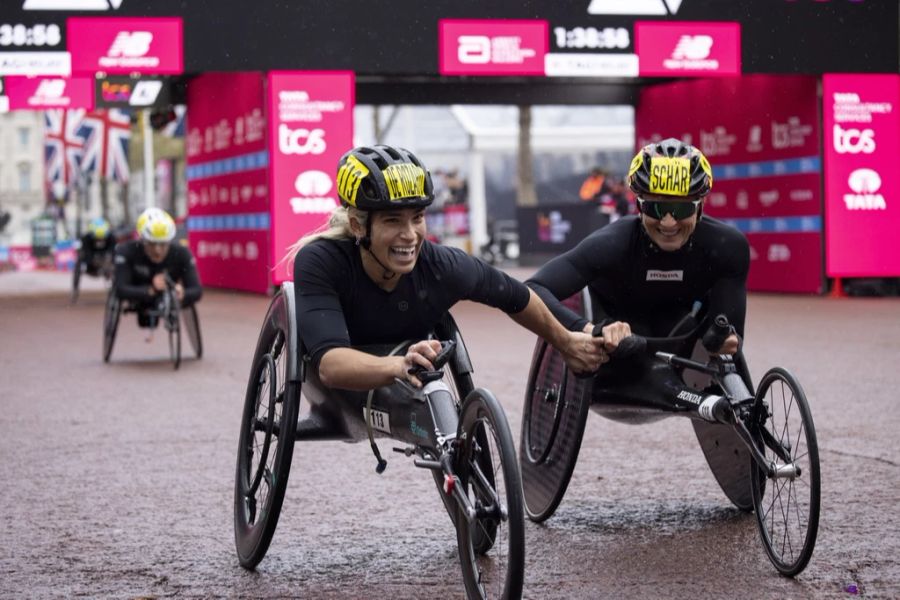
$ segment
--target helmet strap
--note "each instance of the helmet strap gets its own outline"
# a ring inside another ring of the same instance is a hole
[[[365,249],[376,262],[383,270],[382,279],[386,281],[393,279],[396,275],[396,272],[392,271],[381,262],[371,249],[371,239],[372,213],[370,210],[366,224],[366,235],[361,238],[357,238],[357,245]]]

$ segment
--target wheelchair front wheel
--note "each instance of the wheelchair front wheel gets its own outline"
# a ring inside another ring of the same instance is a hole
[[[260,336],[246,393],[240,432],[235,481],[234,513],[235,541],[239,562],[243,568],[252,569],[264,558],[276,529],[291,467],[301,390],[299,381],[287,381],[288,362],[296,358],[289,347],[286,322],[279,313],[279,301],[283,305],[283,296],[277,296],[273,303]]]
[[[817,536],[820,505],[820,474],[818,450],[815,429],[807,399],[797,380],[785,369],[773,368],[762,378],[756,395],[751,431],[757,446],[768,462],[784,466],[785,472],[775,477],[768,478],[765,472],[754,463],[751,479],[753,504],[762,541],[770,560],[780,573],[787,576],[794,576],[805,568],[812,554]]]
[[[476,518],[470,523],[461,507],[456,517],[458,546],[464,581],[469,598],[521,598],[524,577],[524,511],[520,477],[513,440],[504,411],[495,397],[484,389],[475,389],[467,398],[462,408],[458,434],[460,445],[457,466],[458,484],[476,511]]]
[[[108,294],[105,307],[104,320],[103,358],[104,362],[109,362],[115,339],[118,325],[122,310],[121,301],[115,294],[114,287]]]

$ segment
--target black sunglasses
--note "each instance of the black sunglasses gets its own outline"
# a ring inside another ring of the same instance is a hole
[[[696,214],[701,200],[681,201],[653,200],[647,200],[642,198],[638,198],[638,207],[640,212],[655,219],[662,220],[666,214],[671,214],[675,220],[681,220],[692,216]]]

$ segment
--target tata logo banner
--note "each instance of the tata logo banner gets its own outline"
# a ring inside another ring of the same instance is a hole
[[[272,232],[272,258],[278,267],[274,274],[275,284],[292,279],[293,274],[287,266],[278,262],[286,255],[287,248],[301,237],[323,225],[339,202],[334,179],[340,157],[353,146],[353,117],[355,78],[352,72],[271,72],[268,77],[268,98]]]
[[[90,110],[94,109],[93,78],[87,77],[74,77],[70,78],[56,77],[38,77],[34,78],[18,77],[7,77],[5,80],[10,110],[74,109],[78,108]]]
[[[183,71],[182,18],[68,18],[67,23],[68,47],[72,49],[72,73],[90,73],[103,72],[115,74],[143,73],[152,74],[179,74]]]
[[[517,75],[544,75],[549,36],[549,27],[547,21],[537,20],[453,20],[441,19],[439,23],[439,72],[443,75],[477,75],[494,76]]]
[[[896,246],[896,233],[900,225],[900,174],[897,167],[900,148],[897,133],[900,129],[900,76],[893,74],[835,75],[823,76],[823,106],[825,170],[825,226],[826,274],[833,277],[871,277],[900,275],[900,254]]]
[[[639,61],[639,76],[721,76],[740,75],[741,69],[740,24],[728,22],[647,22],[637,21],[635,25],[635,46]]]

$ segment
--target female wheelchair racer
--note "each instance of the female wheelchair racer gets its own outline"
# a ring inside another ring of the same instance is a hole
[[[359,147],[341,157],[336,181],[342,204],[332,216],[329,229],[300,240],[295,260],[294,284],[286,284],[272,302],[259,339],[247,391],[239,445],[235,492],[235,532],[240,564],[252,569],[265,555],[276,526],[288,477],[294,441],[319,439],[370,440],[381,472],[386,464],[373,440],[376,434],[404,442],[403,454],[417,456],[414,465],[431,470],[443,501],[456,527],[463,575],[469,598],[520,598],[524,566],[524,530],[520,480],[512,438],[502,408],[489,391],[473,388],[471,363],[448,309],[463,298],[500,308],[525,327],[550,340],[575,371],[597,369],[602,362],[600,344],[585,333],[566,331],[527,287],[461,251],[426,242],[424,209],[434,199],[430,176],[412,152],[387,146]],[[299,415],[301,385],[309,407]]]
[[[712,171],[705,157],[694,147],[673,139],[647,145],[635,156],[628,176],[631,189],[637,194],[641,216],[623,218],[588,237],[573,250],[549,262],[528,282],[567,327],[601,332],[614,359],[590,380],[574,378],[551,348],[539,341],[534,355],[525,402],[520,453],[526,510],[533,521],[549,519],[564,495],[577,458],[589,408],[607,418],[630,423],[645,423],[674,415],[689,416],[708,464],[727,497],[742,510],[754,509],[767,553],[781,574],[793,575],[805,568],[815,544],[819,510],[819,466],[815,432],[805,395],[793,376],[782,369],[770,369],[755,392],[740,346],[745,314],[749,249],[746,239],[738,231],[702,214],[702,202],[712,185]]]

